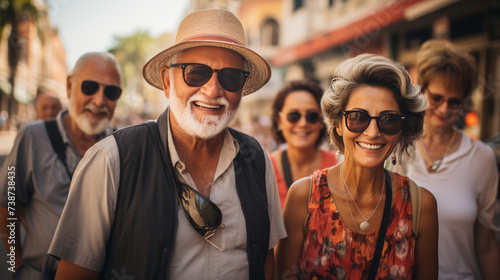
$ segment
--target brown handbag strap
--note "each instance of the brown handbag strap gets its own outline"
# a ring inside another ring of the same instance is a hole
[[[410,193],[412,212],[412,230],[416,239],[417,240],[419,223],[421,211],[421,191],[420,187],[418,187],[414,181],[410,180],[409,179],[410,185],[409,189]]]

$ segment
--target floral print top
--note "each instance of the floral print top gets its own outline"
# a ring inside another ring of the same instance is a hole
[[[314,180],[308,209],[310,214],[305,227],[306,232],[302,251],[299,259],[299,263],[302,279],[367,279],[377,240],[379,230],[366,234],[354,232],[348,229],[342,221],[327,184],[327,169],[317,170],[313,176]],[[398,180],[396,197],[391,208],[390,217],[376,279],[412,279],[414,274],[414,255],[415,241],[412,231],[411,203],[409,189],[409,179],[398,174]]]

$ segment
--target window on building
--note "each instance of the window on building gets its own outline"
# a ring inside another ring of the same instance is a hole
[[[452,40],[469,36],[480,34],[483,32],[485,23],[484,20],[484,15],[472,15],[470,16],[451,20],[450,37]]]
[[[405,48],[408,49],[418,49],[422,43],[432,38],[432,26],[428,25],[419,29],[413,30],[411,31],[406,34],[405,43]]]
[[[274,19],[273,18],[269,18],[263,22],[261,32],[261,42],[263,46],[277,46],[279,42],[279,26],[278,22]]]
[[[303,8],[303,2],[305,1],[301,0],[293,0],[293,11],[295,11],[301,8],[302,6]]]

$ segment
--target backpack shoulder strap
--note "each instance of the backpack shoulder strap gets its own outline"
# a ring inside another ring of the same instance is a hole
[[[418,235],[418,230],[421,211],[421,187],[417,186],[415,182],[409,179],[410,185],[410,189],[409,187],[411,200],[412,214],[412,229],[416,239]]]
[[[72,176],[71,172],[70,172],[66,162],[66,154],[65,152],[66,148],[64,144],[63,140],[58,128],[57,123],[55,119],[51,119],[44,122],[52,147],[54,151],[58,156],[58,157],[62,162],[70,179],[72,178]]]

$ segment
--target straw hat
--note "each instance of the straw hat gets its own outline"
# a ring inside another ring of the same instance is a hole
[[[159,53],[147,62],[143,69],[143,76],[148,83],[157,88],[163,89],[160,72],[161,68],[165,66],[168,60],[176,54],[187,49],[196,47],[209,46],[225,48],[233,51],[245,58],[249,66],[249,70],[250,74],[247,80],[242,91],[242,95],[247,95],[257,90],[269,81],[271,75],[270,68],[266,61],[259,55],[246,47],[246,41],[243,27],[241,23],[235,15],[228,11],[220,9],[210,9],[190,13],[180,24],[177,33],[174,45]]]

